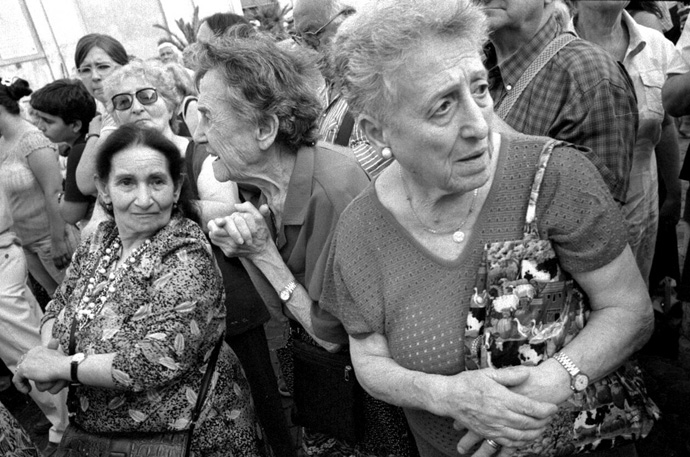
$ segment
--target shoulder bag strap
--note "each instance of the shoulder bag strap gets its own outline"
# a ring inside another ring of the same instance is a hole
[[[334,141],[335,144],[346,147],[349,147],[349,140],[351,136],[354,126],[355,119],[350,112],[349,107],[344,115],[339,128],[337,136]]]
[[[560,35],[547,46],[528,67],[519,79],[515,85],[508,93],[496,111],[496,112],[501,119],[505,119],[513,107],[515,103],[532,80],[551,59],[564,47],[569,43],[578,38],[569,32]]]
[[[220,350],[224,341],[224,332],[219,338],[208,361],[207,367],[202,380],[195,407],[192,413],[190,424],[188,431],[188,437],[185,456],[189,456],[190,454],[192,440],[195,427],[202,410],[211,382],[215,369]]]
[[[536,170],[531,188],[525,219],[525,223],[524,230],[525,236],[538,233],[536,225],[536,208],[542,182],[545,174],[546,168],[554,148],[559,145],[567,144],[561,141],[553,139],[548,139],[545,143],[539,157]]]

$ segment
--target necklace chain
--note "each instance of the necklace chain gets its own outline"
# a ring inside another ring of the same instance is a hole
[[[151,243],[148,239],[134,251],[130,254],[124,263],[118,267],[117,263],[121,256],[121,242],[118,236],[113,242],[111,246],[105,249],[105,253],[99,260],[93,274],[89,279],[84,293],[77,307],[77,318],[80,330],[90,323],[101,311],[108,299],[110,294],[116,291],[115,285],[125,274],[129,268],[137,262]]]
[[[464,241],[465,235],[462,229],[473,212],[478,192],[477,188],[474,189],[472,199],[469,210],[466,217],[461,221],[460,225],[453,229],[445,231],[443,231],[431,228],[426,225],[416,211],[413,205],[412,200],[408,186],[402,175],[402,167],[399,166],[398,171],[399,176],[403,184],[407,200],[411,210],[417,220],[424,230],[430,233],[438,235],[442,235],[453,234],[453,241],[460,243]]]

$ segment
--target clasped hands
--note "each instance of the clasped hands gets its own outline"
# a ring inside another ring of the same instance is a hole
[[[454,418],[454,427],[459,430],[467,429],[468,431],[459,442],[457,447],[459,454],[466,454],[480,442],[480,447],[474,452],[473,457],[486,457],[496,455],[500,457],[509,457],[515,449],[526,445],[542,436],[551,418],[558,410],[557,405],[548,401],[540,401],[515,392],[530,381],[531,368],[526,367],[513,367],[498,369],[486,369],[463,372],[455,376],[463,378],[463,383],[453,383],[453,376],[449,379],[451,386],[445,393],[447,411],[443,415]],[[458,391],[453,391],[453,385],[457,386]],[[492,440],[493,445],[485,440]]]
[[[227,257],[244,257],[252,259],[265,252],[271,246],[275,247],[272,241],[270,232],[265,219],[271,214],[268,205],[261,205],[259,209],[249,202],[234,205],[236,211],[229,215],[221,218],[216,218],[208,222],[209,235],[212,242],[219,247]]]
[[[38,346],[30,350],[22,356],[18,364],[14,375],[12,381],[17,390],[27,395],[31,391],[32,387],[29,381],[34,381],[36,388],[40,391],[47,391],[52,394],[56,394],[69,385],[70,381],[59,375],[63,366],[66,366],[68,356],[58,349],[60,343],[55,339],[51,339],[47,346]]]

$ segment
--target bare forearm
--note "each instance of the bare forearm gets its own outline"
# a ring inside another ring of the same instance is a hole
[[[46,206],[46,210],[50,226],[51,234],[52,239],[60,239],[64,238],[65,232],[65,221],[61,216],[58,204],[59,187],[57,186],[45,189],[44,195]]]
[[[205,200],[196,200],[199,206],[202,222],[201,226],[205,233],[208,233],[208,222],[216,218],[223,217],[235,212],[234,203],[230,203]]]
[[[655,149],[656,156],[659,173],[663,179],[667,194],[667,198],[680,199],[681,189],[679,176],[680,168],[680,154],[676,127],[674,122],[667,114],[662,125],[662,131],[660,140]]]
[[[307,291],[299,282],[297,287],[293,292],[291,297],[286,304],[288,309],[316,342],[327,350],[333,352],[337,351],[343,346],[338,344],[329,342],[318,338],[315,334],[311,317],[311,308],[314,304]],[[291,281],[295,279],[289,269],[275,249],[264,254],[250,259],[261,271],[277,292],[279,292]]]
[[[84,195],[97,195],[97,190],[94,179],[96,172],[96,160],[98,151],[100,146],[108,135],[108,133],[104,132],[100,137],[90,137],[84,149],[75,174],[77,186]]]

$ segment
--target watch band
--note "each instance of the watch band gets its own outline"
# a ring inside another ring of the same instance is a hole
[[[70,376],[73,383],[79,383],[78,374],[78,366],[86,359],[86,355],[83,353],[77,353],[72,356],[70,367]]]
[[[571,379],[570,388],[575,392],[580,392],[586,389],[589,383],[589,379],[587,375],[583,373],[565,353],[559,352],[553,358],[562,365],[569,374]]]

